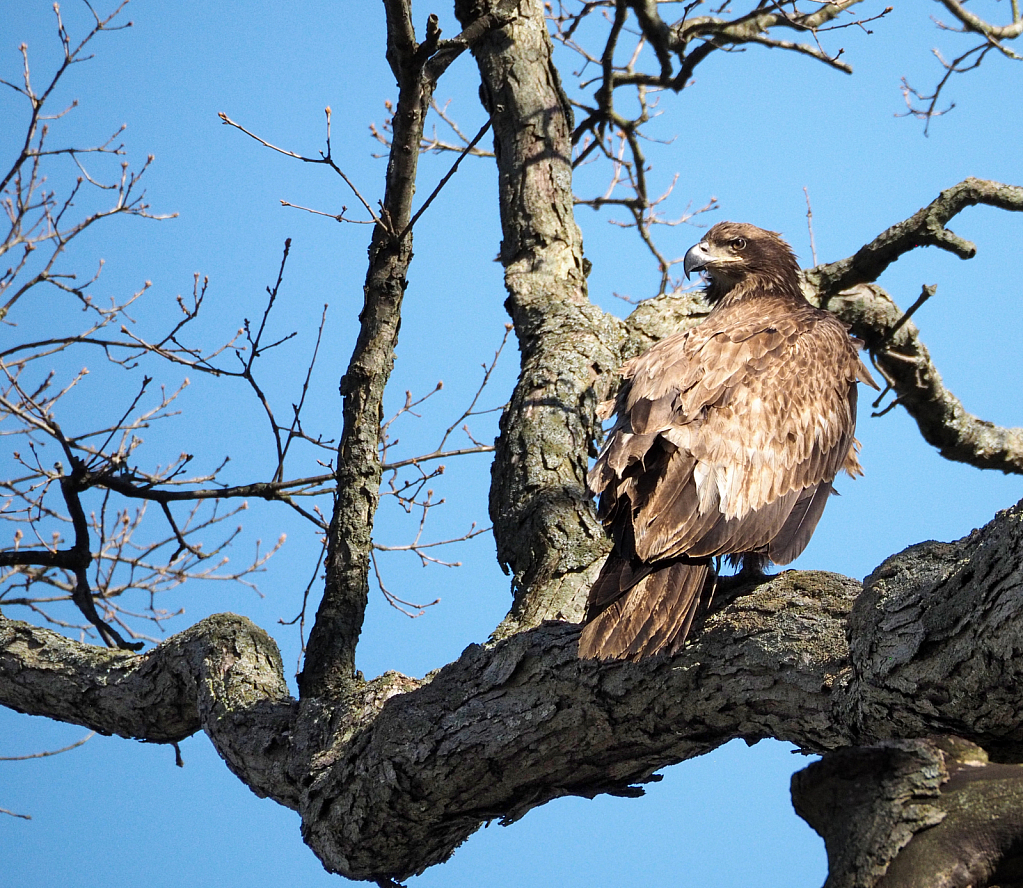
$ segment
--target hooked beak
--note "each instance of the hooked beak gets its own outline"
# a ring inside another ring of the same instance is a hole
[[[709,263],[713,257],[702,241],[689,248],[684,257],[683,266],[684,273],[687,280],[689,279],[692,272],[703,270]]]

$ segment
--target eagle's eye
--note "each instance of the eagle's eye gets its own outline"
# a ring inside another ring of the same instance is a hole
[[[745,239],[740,237],[736,237],[731,242],[731,246],[736,250],[740,251],[745,249],[747,244]]]

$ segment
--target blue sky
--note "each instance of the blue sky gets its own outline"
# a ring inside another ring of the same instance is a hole
[[[281,207],[280,200],[333,212],[357,203],[329,171],[281,158],[219,122],[220,110],[275,143],[312,156],[323,146],[323,107],[332,106],[334,155],[372,204],[379,198],[384,164],[368,124],[381,123],[395,84],[383,58],[383,11],[379,3],[165,3],[137,0],[126,11],[135,26],[96,41],[95,58],[68,76],[56,104],[80,100],[74,113],[54,126],[55,141],[87,143],[128,124],[123,140],[134,163],[156,156],[145,180],[154,212],[179,214],[170,221],[118,220],[77,243],[67,260],[89,269],[106,259],[96,296],[124,295],[151,279],[153,287],[137,314],[140,330],[165,320],[197,271],[210,277],[209,343],[259,315],[286,237],[294,242],[275,322],[278,334],[299,333],[269,361],[263,377],[270,398],[284,408],[295,399],[324,302],[331,306],[308,414],[329,437],[339,430],[338,379],[351,352],[361,300],[368,229]],[[900,77],[927,88],[941,75],[931,49],[956,54],[956,36],[935,30],[926,5],[904,3],[871,30],[849,28],[828,38],[855,70],[853,77],[775,50],[716,55],[697,69],[695,83],[680,96],[663,97],[650,154],[658,190],[680,175],[666,215],[718,198],[717,219],[745,220],[784,233],[806,266],[811,264],[804,186],[812,199],[819,260],[842,258],[967,175],[1023,183],[1023,66],[996,57],[948,87],[956,108],[923,135],[921,123],[901,117]],[[171,749],[97,737],[65,756],[0,765],[0,807],[32,814],[31,822],[0,816],[0,854],[11,886],[92,886],[126,878],[151,885],[308,886],[335,884],[301,842],[296,815],[252,794],[231,776],[201,734],[181,744],[186,767],[177,769]],[[806,761],[778,742],[735,743],[697,761],[669,768],[644,799],[564,799],[532,812],[512,827],[482,829],[445,864],[412,881],[415,886],[611,886],[671,879],[687,886],[816,886],[826,875],[822,843],[791,811],[787,779]],[[465,163],[419,225],[389,410],[445,381],[421,418],[400,421],[401,456],[428,449],[467,403],[504,330],[494,167],[484,159]],[[945,381],[970,411],[1000,424],[1020,425],[1023,219],[981,207],[965,212],[951,226],[980,247],[969,263],[928,248],[904,259],[881,280],[899,304],[908,308],[925,283],[939,288],[915,318]],[[864,402],[859,427],[866,478],[844,483],[798,565],[863,577],[886,556],[920,540],[959,538],[1023,496],[1021,480],[946,462],[924,444],[904,412],[872,419]],[[509,605],[508,587],[486,535],[451,552],[462,568],[421,567],[412,555],[390,554],[381,561],[388,584],[405,598],[442,603],[411,621],[372,595],[358,663],[368,676],[390,669],[421,676],[487,636]],[[284,510],[252,503],[237,558],[287,533],[287,542],[258,581],[261,594],[220,584],[186,586],[164,604],[186,609],[172,632],[209,613],[231,610],[247,614],[277,637],[290,672],[298,657],[298,634],[277,621],[293,617],[313,569],[314,534]],[[264,422],[244,387],[195,379],[180,402],[184,414],[148,436],[142,453],[159,463],[188,448],[210,468],[230,453],[229,480],[251,480],[272,463]],[[592,299],[620,315],[629,307],[611,295],[652,296],[658,276],[634,236],[581,208]],[[0,78],[19,76],[18,43],[27,42],[37,83],[53,69],[58,47],[46,0],[0,0]],[[429,538],[457,536],[486,518],[487,457],[452,463],[437,489],[447,502],[430,515]],[[0,710],[0,755],[19,755],[74,742],[86,731]],[[456,61],[437,92],[466,133],[483,122],[472,59]],[[132,398],[136,381],[98,367],[64,420],[71,429],[109,399]],[[0,95],[0,152],[9,159],[25,110],[8,90]],[[398,545],[412,538],[416,523],[389,505],[381,512],[378,541]],[[38,301],[3,339],[68,316],[58,302]],[[514,380],[516,357],[509,348],[484,399],[486,408],[503,403]],[[658,233],[665,251],[677,257],[702,235],[697,227],[681,226]],[[419,194],[427,195],[452,158],[423,158]],[[416,6],[417,27],[436,11],[448,36],[457,30],[449,7]],[[68,1],[63,11],[73,37],[85,29],[84,7]],[[477,438],[493,437],[493,417],[472,424]],[[580,176],[579,190],[600,184]]]

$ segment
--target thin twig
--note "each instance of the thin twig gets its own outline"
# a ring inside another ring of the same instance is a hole
[[[33,759],[43,758],[61,754],[82,746],[96,734],[96,731],[91,731],[81,739],[67,746],[54,750],[45,751],[18,756],[0,756],[0,761],[25,761]]]
[[[807,209],[806,215],[811,249],[811,253],[814,266],[818,264],[817,252],[815,242],[813,223],[813,216],[811,204],[807,187],[804,185],[803,189],[805,197]]]
[[[449,170],[442,178],[421,207],[412,217],[400,236],[402,240],[413,228],[415,224],[456,171],[461,162],[471,151],[489,129],[491,125],[489,118],[472,140],[459,155]]]
[[[278,153],[307,163],[328,165],[342,179],[357,198],[370,216],[374,223],[384,225],[381,219],[375,212],[352,181],[334,161],[331,155],[330,129],[331,125],[331,109],[328,105],[325,109],[327,131],[326,142],[326,152],[322,152],[318,158],[308,157],[277,146],[258,136],[233,120],[225,112],[218,112],[218,116],[224,124],[235,128],[262,145]]]

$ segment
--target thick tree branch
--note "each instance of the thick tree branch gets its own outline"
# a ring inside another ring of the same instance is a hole
[[[243,617],[226,614],[207,618],[142,655],[96,647],[71,640],[52,631],[0,617],[0,703],[18,711],[87,726],[96,731],[151,742],[172,743],[204,728],[231,769],[257,793],[271,796],[280,803],[297,808],[297,798],[283,772],[285,748],[279,740],[288,734],[293,717],[293,706],[288,693],[279,652],[271,637]]]
[[[889,742],[874,746],[836,751],[792,777],[794,807],[826,841],[830,872],[824,888],[966,888],[979,885],[1018,886],[1021,867],[1020,843],[1023,835],[1023,765],[992,763],[982,748],[954,736]]]
[[[333,700],[288,701],[273,643],[247,621],[227,615],[204,621],[144,656],[95,649],[22,623],[0,622],[0,703],[125,736],[168,742],[204,727],[236,773],[255,790],[301,811],[306,840],[330,871],[361,879],[404,878],[446,858],[456,845],[490,819],[514,820],[535,806],[564,795],[632,794],[664,765],[700,755],[733,738],[780,738],[811,752],[952,733],[982,745],[1001,761],[1023,760],[1023,673],[1016,653],[1023,644],[1023,503],[957,543],[922,543],[888,560],[861,586],[836,574],[787,572],[756,587],[730,590],[677,658],[606,664],[576,658],[578,626],[553,622],[484,647],[473,646],[425,683],[390,672]]]
[[[637,664],[580,663],[575,654],[577,626],[552,623],[487,647],[472,647],[420,689],[393,674],[384,677],[350,713],[361,713],[362,733],[338,716],[323,740],[331,766],[316,777],[316,790],[302,804],[307,840],[329,867],[357,877],[403,877],[439,861],[485,820],[514,820],[534,806],[564,794],[632,793],[661,766],[700,754],[732,738],[778,737],[815,751],[951,732],[991,747],[1001,759],[1023,759],[1019,663],[1013,652],[1023,646],[1023,624],[1017,618],[1023,599],[1023,506],[1016,506],[970,537],[953,544],[923,544],[885,562],[868,580],[863,596],[857,583],[830,574],[787,572],[713,613],[680,656]]]
[[[412,258],[411,214],[421,138],[435,83],[424,71],[430,54],[416,43],[408,0],[385,0],[388,40],[387,58],[398,82],[399,92],[380,220],[374,227],[359,338],[341,385],[344,423],[338,451],[336,500],[328,536],[325,589],[308,641],[306,662],[299,682],[303,695],[317,695],[349,685],[355,680],[355,649],[361,630],[368,594],[372,532],[382,474],[379,449],[383,393],[393,367],[408,268]]]
[[[957,738],[949,738],[931,744],[940,751],[947,779],[933,805],[943,816],[942,822],[929,829],[918,831],[893,861],[885,875],[884,888],[931,888],[942,885],[958,888],[980,885],[1007,887],[1020,884],[1023,862],[1020,850],[1023,833],[1023,766],[991,763],[982,749]]]
[[[579,661],[576,624],[551,623],[486,646],[472,646],[424,683],[391,672],[332,699],[288,700],[275,648],[265,635],[241,618],[226,615],[206,620],[143,656],[91,648],[21,623],[0,622],[0,703],[125,736],[170,742],[203,727],[234,770],[250,787],[300,811],[306,840],[328,869],[356,878],[404,878],[446,858],[463,839],[488,820],[513,821],[533,807],[563,795],[634,794],[659,768],[706,752],[731,739],[775,737],[816,752],[952,733],[984,746],[1000,762],[1023,761],[1023,668],[1016,653],[1023,645],[1023,503],[956,544],[923,543],[887,560],[861,585],[833,574],[788,571],[758,586],[728,590],[679,656],[632,663]]]
[[[852,747],[827,754],[822,760],[793,775],[792,794],[794,808],[824,839],[828,854],[829,874],[824,888],[872,888],[885,874],[891,862],[916,833],[940,823],[945,816],[933,802],[938,798],[941,784],[948,778],[942,755],[928,740],[890,741],[871,747]]]

